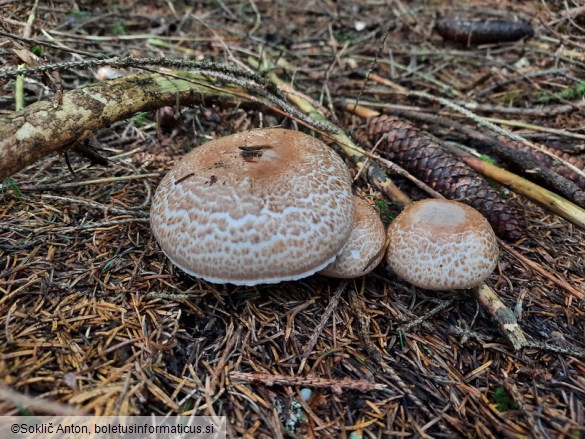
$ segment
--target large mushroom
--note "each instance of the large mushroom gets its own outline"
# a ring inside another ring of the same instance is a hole
[[[417,202],[404,209],[391,224],[388,230],[388,241],[387,262],[397,275],[412,284],[420,288],[439,290],[472,288],[481,284],[493,271],[497,263],[499,251],[497,240],[493,230],[486,219],[475,209],[459,202],[446,200],[430,199]]]
[[[173,263],[187,273],[211,282],[251,285],[297,279],[308,276],[324,268],[333,261],[350,236],[354,220],[354,203],[349,172],[341,158],[323,142],[301,132],[281,129],[257,129],[214,140],[200,146],[186,156],[164,177],[156,191],[151,209],[152,230],[161,248]]]
[[[377,267],[384,255],[384,246],[386,239],[386,232],[383,224],[376,210],[366,201],[366,200],[354,195],[355,205],[355,222],[351,233],[347,242],[341,251],[337,256],[334,262],[319,273],[328,277],[349,279],[363,276],[367,274]]]

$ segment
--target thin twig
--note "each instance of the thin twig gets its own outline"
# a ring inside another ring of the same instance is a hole
[[[318,388],[330,388],[336,393],[341,393],[343,389],[367,392],[386,389],[388,386],[384,384],[374,383],[362,379],[358,380],[347,378],[324,378],[313,376],[291,376],[270,374],[257,372],[253,373],[249,373],[234,371],[229,373],[230,379],[251,382],[259,382],[269,386],[277,385],[298,386]]]

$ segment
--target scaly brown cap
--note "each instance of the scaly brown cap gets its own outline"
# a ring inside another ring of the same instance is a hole
[[[355,221],[352,231],[346,244],[336,258],[334,262],[319,273],[329,277],[350,279],[366,275],[378,266],[384,255],[383,250],[386,238],[386,231],[377,211],[366,201],[354,195],[355,205]]]
[[[388,229],[389,245],[387,255],[387,262],[397,275],[412,284],[421,288],[438,290],[471,288],[480,284],[491,274],[497,264],[499,249],[495,234],[486,219],[475,209],[459,202],[435,199],[430,199],[413,203],[397,216]]]
[[[183,158],[162,180],[155,194],[151,210],[152,230],[163,251],[173,263],[189,274],[212,282],[251,285],[297,279],[311,275],[331,262],[349,237],[354,219],[354,205],[349,172],[341,158],[323,142],[301,132],[281,129],[257,129],[214,140],[200,146]]]

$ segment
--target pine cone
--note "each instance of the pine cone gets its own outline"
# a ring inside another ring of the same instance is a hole
[[[373,143],[377,143],[385,133],[388,137],[377,147],[380,154],[395,162],[447,198],[461,201],[473,207],[482,213],[489,221],[497,235],[508,240],[516,240],[520,238],[525,227],[523,222],[506,203],[495,189],[490,186],[481,176],[418,129],[406,122],[393,116],[381,115],[369,119],[367,130],[368,139]]]

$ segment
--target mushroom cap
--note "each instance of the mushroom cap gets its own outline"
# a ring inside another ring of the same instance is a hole
[[[333,262],[320,272],[324,276],[349,279],[366,275],[374,269],[380,262],[383,258],[384,254],[383,250],[386,238],[386,232],[383,224],[376,210],[366,201],[354,195],[355,207],[355,220],[353,228],[346,244]]]
[[[495,234],[488,222],[477,210],[459,202],[435,199],[430,199],[413,203],[397,216],[388,229],[388,243],[387,262],[397,275],[412,284],[421,288],[439,290],[472,288],[482,283],[494,270],[498,259],[499,249]]]
[[[331,262],[349,237],[354,219],[354,206],[349,172],[342,159],[324,143],[301,132],[282,129],[256,129],[207,142],[186,155],[162,180],[154,196],[150,217],[153,233],[163,251],[172,262],[187,273],[214,283],[230,283],[240,285],[252,285],[298,279],[319,271]]]

